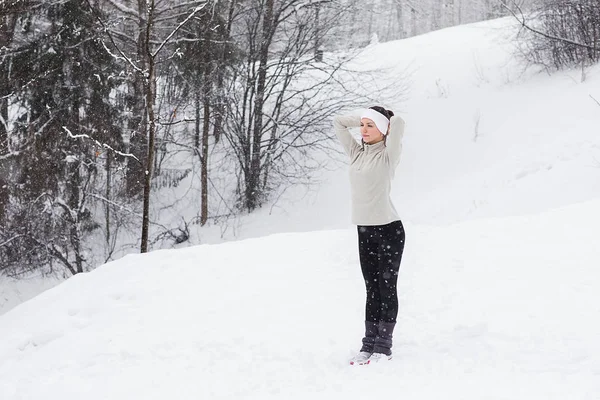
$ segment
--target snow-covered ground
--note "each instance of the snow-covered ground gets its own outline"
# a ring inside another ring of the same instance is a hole
[[[355,232],[349,229],[317,232],[281,234],[235,242],[129,256],[85,274],[81,274],[0,316],[0,399],[103,399],[360,399],[369,398],[450,399],[597,400],[600,395],[600,318],[597,227],[600,223],[600,201],[596,200],[536,215],[481,220],[441,227],[424,227],[407,224],[407,249],[399,277],[400,317],[395,335],[394,360],[386,365],[350,367],[346,360],[359,348],[362,330],[364,291],[357,261]]]
[[[365,50],[361,65],[372,67],[374,60],[389,68],[389,84],[409,79],[411,90],[405,100],[383,102],[407,120],[403,154],[393,189],[394,201],[407,229],[407,243],[399,280],[400,313],[394,348],[395,360],[386,366],[350,368],[345,361],[359,347],[362,330],[364,290],[358,262],[355,229],[349,223],[349,188],[345,167],[324,174],[321,188],[300,199],[303,188],[292,190],[277,204],[242,219],[235,233],[240,241],[223,243],[218,226],[195,234],[207,245],[129,256],[73,278],[20,305],[14,306],[55,283],[22,282],[17,286],[0,281],[0,399],[108,399],[357,398],[388,396],[410,399],[600,399],[600,285],[598,231],[600,220],[600,107],[593,98],[600,100],[600,66],[590,68],[583,83],[577,70],[549,74],[525,67],[513,57],[511,19],[505,19],[447,29],[400,41],[373,45]]]

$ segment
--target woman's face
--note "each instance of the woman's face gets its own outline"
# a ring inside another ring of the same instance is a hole
[[[379,142],[383,140],[383,135],[372,120],[367,118],[361,118],[361,126],[360,128],[362,137],[364,142],[368,144],[373,144]]]

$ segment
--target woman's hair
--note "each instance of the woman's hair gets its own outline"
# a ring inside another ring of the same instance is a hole
[[[393,111],[389,110],[387,110],[384,108],[380,106],[373,106],[369,108],[372,109],[380,113],[385,116],[389,121],[393,115],[394,117],[394,115]]]

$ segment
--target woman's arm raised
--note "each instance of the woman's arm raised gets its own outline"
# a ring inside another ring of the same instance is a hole
[[[390,161],[391,165],[395,167],[398,163],[400,159],[400,155],[402,150],[402,139],[404,134],[404,130],[405,124],[404,120],[398,116],[392,116],[390,123],[390,130],[387,136],[386,141],[386,147],[387,151]]]
[[[356,153],[361,150],[361,147],[353,137],[348,128],[356,127],[360,127],[360,117],[353,115],[339,115],[334,117],[334,129],[337,137],[347,154],[352,158],[353,158]]]

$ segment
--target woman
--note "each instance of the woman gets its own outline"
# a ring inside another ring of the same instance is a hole
[[[391,181],[399,161],[402,146],[401,142],[404,131],[404,121],[391,111],[378,106],[362,111],[361,116],[335,116],[334,121],[335,132],[345,151],[350,158],[350,176],[352,207],[352,223],[357,225],[360,263],[366,286],[365,333],[359,353],[350,360],[350,365],[359,365],[391,360],[392,337],[398,311],[398,301],[396,284],[404,246],[405,234],[403,225],[390,198]],[[362,135],[361,145],[353,138],[348,128],[359,127]]]

